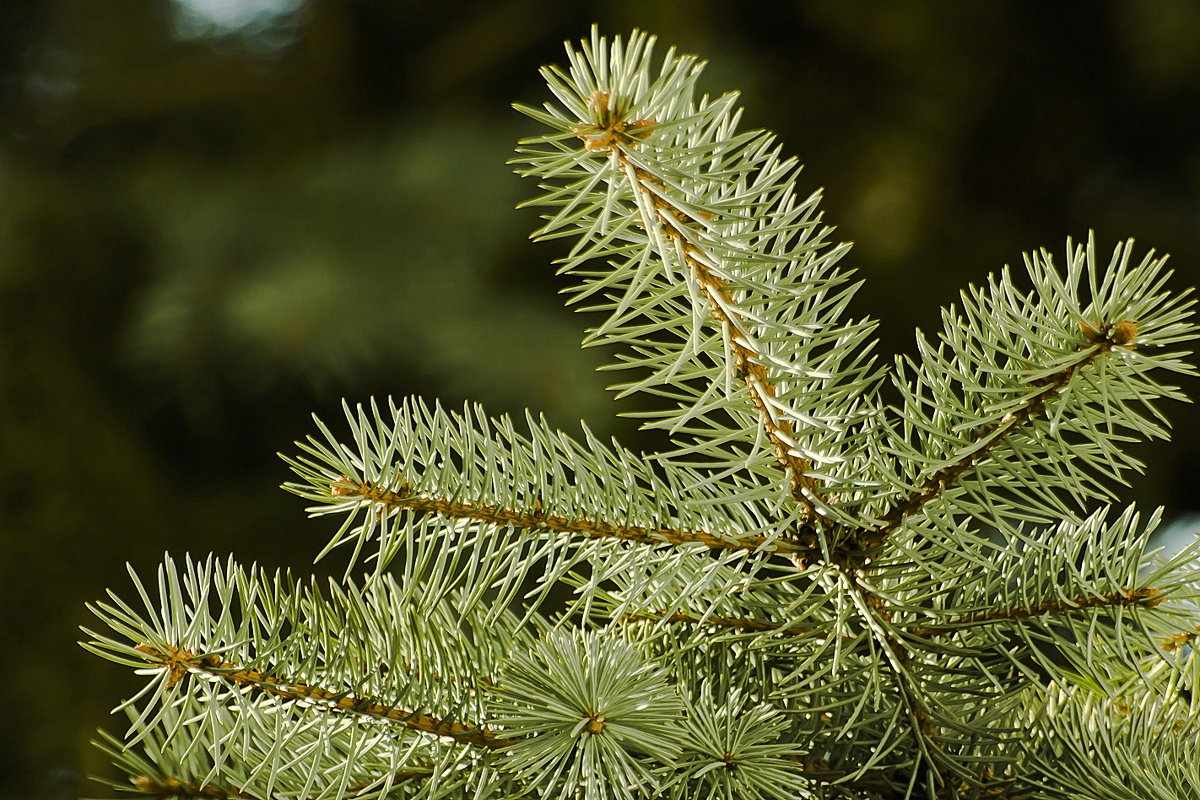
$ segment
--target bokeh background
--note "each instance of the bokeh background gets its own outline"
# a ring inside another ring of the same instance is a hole
[[[302,502],[274,488],[289,476],[276,454],[314,430],[311,411],[336,424],[341,400],[412,393],[485,403],[493,412],[537,408],[564,427],[586,417],[595,429],[639,441],[593,370],[605,354],[577,349],[583,320],[560,307],[551,261],[563,247],[526,241],[536,215],[512,207],[534,191],[505,165],[515,138],[536,130],[509,106],[546,97],[536,71],[597,21],[608,34],[641,27],[712,62],[704,84],[712,92],[741,88],[750,126],[771,127],[807,165],[801,189],[827,186],[827,219],[857,245],[848,261],[867,279],[857,312],[882,319],[883,351],[911,350],[912,328],[937,329],[939,309],[964,285],[1042,245],[1061,253],[1065,237],[1095,230],[1103,250],[1127,235],[1173,255],[1178,288],[1200,280],[1200,4],[1190,0],[949,3],[918,0],[806,0],[800,2],[465,0],[434,4],[395,0],[5,0],[0,5],[0,670],[0,797],[62,799],[106,792],[84,778],[107,767],[87,741],[138,679],[76,647],[87,601],[127,587],[126,561],[146,575],[165,551],[226,554],[305,572],[330,529],[304,517]],[[1192,408],[1175,406],[1176,443],[1141,449],[1149,467],[1130,494],[1178,519],[1199,509],[1200,419]]]

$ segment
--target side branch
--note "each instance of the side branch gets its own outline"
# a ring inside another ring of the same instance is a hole
[[[750,536],[728,539],[707,532],[668,528],[655,528],[633,525],[615,525],[607,522],[547,513],[539,507],[527,512],[503,507],[415,494],[406,484],[397,491],[344,477],[330,486],[331,494],[340,497],[359,497],[375,504],[388,513],[404,510],[497,525],[509,525],[528,530],[539,530],[595,538],[614,538],[646,544],[665,544],[677,545],[699,543],[715,550],[755,550],[767,543],[768,539],[762,536]],[[785,540],[775,539],[770,546],[772,551],[781,553],[808,552],[809,548]]]
[[[132,779],[133,787],[143,794],[163,798],[174,798],[180,800],[260,800],[256,796],[233,790],[229,790],[213,784],[200,784],[167,776],[152,777],[143,775]]]
[[[791,420],[779,418],[780,403],[776,398],[776,386],[769,376],[743,318],[736,310],[736,304],[724,280],[713,273],[708,264],[709,258],[687,236],[687,217],[647,187],[659,185],[654,176],[631,163],[620,148],[613,148],[614,157],[636,177],[635,186],[645,197],[656,213],[664,235],[677,246],[684,260],[709,300],[710,310],[725,335],[727,344],[733,356],[732,373],[746,386],[751,401],[758,413],[765,433],[775,452],[776,459],[785,471],[793,498],[805,509],[807,521],[811,522],[825,519],[815,508],[814,500],[819,497],[819,484],[808,475],[812,463],[793,452],[794,432]]]
[[[1053,614],[1065,614],[1088,609],[1138,606],[1148,608],[1157,606],[1167,598],[1160,589],[1144,588],[1118,591],[1096,596],[1074,598],[1068,601],[1055,601],[1042,603],[1031,606],[1004,608],[964,615],[938,625],[910,628],[907,632],[914,636],[928,638],[950,634],[967,627],[1008,620],[1020,620]]]
[[[1031,606],[1000,609],[960,616],[942,624],[901,629],[909,635],[921,638],[929,638],[952,634],[964,628],[1005,620],[1018,620],[1053,614],[1064,614],[1093,608],[1138,606],[1148,608],[1154,607],[1165,601],[1165,595],[1156,588],[1130,589],[1099,596],[1075,598],[1069,601],[1046,602]],[[714,615],[703,618],[680,612],[665,615],[654,611],[624,614],[619,621],[625,623],[665,621],[671,623],[722,627],[741,631],[771,633],[785,636],[827,638],[828,632],[816,627],[804,626],[783,627],[747,618]],[[1192,631],[1182,631],[1162,640],[1162,648],[1167,651],[1178,649],[1200,638],[1200,624]],[[867,604],[892,625],[891,610],[870,595],[862,592]],[[854,637],[843,637],[843,641],[852,641]]]
[[[201,656],[182,648],[167,646],[165,651],[147,643],[135,648],[145,656],[148,662],[164,667],[169,671],[168,687],[177,683],[193,670],[242,686],[248,686],[284,699],[317,701],[334,710],[398,722],[412,730],[453,739],[456,743],[467,744],[493,749],[505,747],[516,739],[499,740],[488,728],[471,726],[389,706],[370,697],[359,697],[343,692],[336,692],[314,685],[292,682],[222,660],[216,655]]]
[[[918,512],[927,504],[956,482],[963,474],[982,461],[1015,430],[1028,421],[1045,413],[1046,405],[1079,370],[1093,363],[1114,346],[1130,346],[1131,338],[1125,338],[1120,333],[1122,325],[1133,327],[1133,323],[1126,321],[1113,326],[1114,333],[1107,338],[1091,339],[1094,349],[1086,358],[1038,382],[1045,387],[1024,401],[1023,405],[989,426],[976,437],[976,442],[984,443],[960,459],[943,467],[932,475],[912,493],[881,516],[882,525],[874,529],[873,534],[885,536],[900,526],[906,518]],[[1090,327],[1086,325],[1085,336]]]
[[[594,123],[577,125],[575,131],[588,151],[607,151],[626,173],[632,175],[633,188],[654,211],[661,231],[676,247],[709,300],[710,310],[722,331],[733,358],[732,373],[744,383],[762,422],[763,428],[788,479],[792,495],[805,511],[809,522],[824,521],[813,501],[819,498],[817,482],[809,476],[810,462],[793,452],[794,433],[791,421],[779,418],[775,384],[770,379],[745,322],[724,280],[712,272],[710,259],[688,236],[697,232],[689,226],[694,221],[662,197],[665,187],[652,175],[632,162],[625,151],[651,135],[658,122],[651,120],[628,121],[606,91],[595,91],[588,100]]]
[[[133,787],[144,795],[175,800],[269,800],[240,791],[227,789],[211,783],[202,784],[162,775],[155,777],[141,775],[132,779]],[[431,771],[427,770],[407,770],[393,774],[393,785],[428,777]],[[347,787],[345,797],[353,798],[374,784],[362,784]]]
[[[746,618],[727,617],[715,615],[702,618],[679,612],[666,616],[660,613],[650,612],[624,614],[619,621],[624,623],[665,621],[672,623],[699,625],[710,625],[744,631],[772,633],[787,636],[815,636],[822,639],[828,637],[828,633],[817,628],[804,626],[792,627],[783,627]]]
[[[949,760],[949,756],[938,740],[939,726],[934,723],[927,698],[915,679],[911,653],[893,632],[892,612],[874,592],[851,570],[839,570],[839,577],[843,581],[858,612],[884,655],[879,663],[889,669],[908,715],[909,725],[918,743],[918,754],[930,770],[934,780],[944,788],[953,778],[946,764],[938,762],[938,757]],[[914,762],[914,768],[919,768],[919,764]]]

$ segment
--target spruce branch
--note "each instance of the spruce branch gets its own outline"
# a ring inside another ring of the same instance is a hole
[[[697,457],[720,474],[736,471],[762,476],[764,487],[783,488],[798,507],[797,527],[829,528],[831,515],[844,516],[823,495],[849,486],[813,470],[847,462],[833,443],[845,444],[849,423],[870,413],[856,404],[875,379],[869,356],[871,323],[826,324],[839,315],[854,292],[835,266],[846,248],[826,248],[815,195],[798,201],[794,193],[795,160],[782,160],[769,134],[735,132],[734,95],[691,103],[698,62],[669,53],[654,79],[647,37],[639,35],[615,46],[611,59],[594,60],[603,46],[596,36],[578,53],[569,50],[570,72],[549,68],[543,72],[562,107],[518,108],[555,129],[554,135],[522,141],[523,173],[555,180],[536,204],[558,208],[536,236],[579,235],[579,242],[561,268],[584,278],[574,300],[604,296],[593,308],[610,312],[609,320],[589,334],[589,342],[621,344],[628,352],[616,367],[641,369],[648,376],[621,386],[621,392],[644,391],[678,401],[678,409],[652,413],[650,425],[678,435],[679,449],[662,460]],[[582,151],[572,150],[567,133],[585,142]],[[587,265],[607,260],[611,270],[597,271]]]
[[[887,371],[875,365],[871,321],[847,318],[856,287],[818,211],[819,195],[797,192],[798,167],[764,131],[740,131],[735,95],[697,96],[698,60],[672,52],[654,62],[651,37],[605,40],[597,32],[544,73],[555,101],[523,111],[550,131],[519,143],[520,171],[540,181],[541,237],[574,240],[560,268],[578,279],[569,302],[605,313],[584,343],[615,345],[620,392],[647,395],[644,426],[667,431],[667,451],[643,455],[583,431],[569,436],[529,413],[520,421],[469,406],[454,412],[416,398],[346,407],[346,436],[322,423],[287,461],[297,478],[284,487],[342,523],[318,558],[343,545],[352,548],[345,578],[324,588],[214,560],[163,561],[155,594],[134,576],[137,605],[115,595],[91,608],[108,628],[83,646],[151,677],[141,693],[123,704],[131,727],[103,745],[143,794],[263,800],[572,797],[578,800],[715,797],[725,800],[1160,797],[1200,769],[1197,632],[1200,626],[1200,539],[1169,557],[1146,551],[1161,514],[1113,508],[1114,487],[1142,465],[1123,448],[1168,434],[1158,401],[1184,399],[1161,375],[1195,373],[1179,346],[1195,337],[1189,293],[1171,290],[1165,260],[1121,243],[1105,265],[1092,238],[1069,246],[1060,267],[1045,250],[967,290],[943,316],[943,329]],[[1079,782],[1085,769],[1103,772],[1103,780]],[[1166,756],[1141,759],[1147,741]],[[350,572],[373,561],[359,583]]]
[[[810,474],[811,462],[794,451],[795,435],[789,407],[777,398],[778,391],[764,364],[764,356],[726,280],[715,274],[712,266],[719,262],[703,248],[705,230],[699,223],[704,212],[694,216],[675,204],[665,186],[647,169],[636,165],[630,155],[629,148],[653,133],[652,128],[646,128],[641,136],[613,136],[612,130],[625,130],[627,124],[610,111],[608,93],[598,90],[588,99],[599,120],[591,129],[585,128],[580,134],[589,149],[608,149],[619,170],[625,173],[636,192],[644,226],[657,228],[657,239],[672,250],[689,271],[709,305],[710,312],[721,332],[724,346],[732,355],[731,371],[734,378],[742,382],[760,419],[760,423],[786,476],[793,499],[804,508],[801,524],[829,523],[828,519],[819,513],[814,503],[819,502],[818,483]]]
[[[658,779],[647,759],[671,765],[679,751],[684,733],[679,729],[680,700],[663,670],[644,662],[636,650],[617,640],[586,633],[573,635],[559,634],[547,638],[525,656],[514,659],[492,707],[498,723],[512,743],[502,756],[517,776],[543,780],[548,773],[569,783],[581,787],[584,798],[636,797],[642,792],[653,791]]]
[[[207,785],[212,765],[192,764],[190,748],[203,731],[225,731],[218,736],[276,744],[246,763],[239,786],[274,785],[272,776],[282,775],[301,786],[311,782],[305,770],[332,768],[360,777],[326,787],[332,794],[341,785],[378,781],[432,761],[439,765],[431,774],[443,774],[457,762],[448,750],[499,750],[502,746],[484,724],[469,724],[458,720],[486,721],[486,696],[494,685],[499,665],[514,642],[529,641],[529,633],[516,630],[514,615],[466,611],[463,595],[439,596],[383,575],[364,586],[330,584],[327,596],[312,586],[296,586],[285,576],[208,561],[165,562],[159,574],[157,599],[133,576],[143,610],[116,599],[92,607],[116,637],[90,632],[89,650],[152,675],[142,694],[151,700],[133,716],[128,742],[156,748],[189,769],[162,768],[162,774]],[[482,633],[510,631],[501,642]]]
[[[262,798],[240,791],[227,789],[214,784],[203,784],[182,780],[169,776],[138,775],[131,778],[131,784],[138,792],[149,797],[172,798],[179,800],[275,800],[272,798]],[[428,772],[421,770],[409,770],[394,775],[393,785],[428,777]],[[372,787],[368,784],[347,786],[345,797],[354,798]]]
[[[979,463],[987,459],[992,449],[1003,443],[1012,432],[1035,417],[1045,414],[1047,402],[1054,398],[1070,380],[1076,371],[1088,366],[1114,346],[1129,346],[1133,337],[1123,330],[1120,337],[1097,338],[1086,351],[1083,360],[1070,364],[1059,371],[1037,379],[1035,385],[1045,387],[1023,400],[1020,406],[1011,411],[976,436],[975,444],[955,461],[941,468],[927,479],[916,491],[894,505],[881,516],[882,524],[876,531],[885,536],[901,524],[907,517],[920,511],[925,504],[937,498],[962,475]],[[1132,322],[1123,321],[1117,325],[1133,328]]]
[[[212,784],[200,784],[182,781],[176,778],[164,776],[155,777],[147,776],[136,776],[131,781],[135,789],[145,795],[163,798],[177,798],[181,800],[260,800],[253,796],[236,790],[231,791]]]
[[[231,716],[213,716],[210,706],[221,701],[220,694],[185,695],[164,711],[162,722],[136,743],[123,742],[106,734],[98,744],[129,774],[134,791],[152,796],[175,796],[169,791],[197,791],[258,800],[324,800],[336,797],[375,800],[399,796],[443,798],[458,797],[466,784],[499,789],[504,784],[478,760],[488,756],[481,748],[438,747],[427,737],[409,737],[403,741],[346,716],[317,714],[293,703],[281,704],[261,692],[255,698],[241,697]],[[131,720],[137,720],[137,709],[126,708]],[[125,793],[130,786],[111,785]]]
[[[904,637],[927,638],[952,635],[968,627],[982,626],[990,623],[1026,619],[1039,616],[1068,614],[1089,609],[1113,609],[1132,606],[1154,608],[1166,599],[1160,590],[1152,588],[1127,589],[1098,596],[1082,596],[1024,606],[992,609],[961,616],[935,625],[898,625],[900,632]],[[827,629],[803,626],[786,627],[750,618],[738,618],[710,615],[702,617],[680,612],[669,613],[644,611],[624,614],[618,620],[623,623],[656,622],[725,628],[743,632],[768,633],[779,636],[827,638],[830,634]],[[1189,645],[1200,633],[1194,630],[1173,632],[1162,639],[1162,649],[1173,650]],[[879,613],[892,617],[885,607]],[[844,637],[842,641],[851,641],[853,637]]]
[[[1162,686],[1134,688],[1125,699],[1117,702],[1087,691],[1056,688],[1050,691],[1046,706],[1032,719],[1036,733],[1027,746],[1025,757],[1033,769],[1023,788],[1035,796],[1073,798],[1084,800],[1130,800],[1146,798],[1170,800],[1200,795],[1200,749],[1196,749],[1197,717],[1194,705],[1178,700],[1173,692],[1154,691]],[[1088,727],[1103,730],[1105,735],[1081,739],[1075,732]]]
[[[469,744],[493,749],[505,746],[505,742],[497,741],[494,733],[486,728],[434,717],[414,711],[395,708],[377,698],[357,696],[346,691],[333,691],[322,687],[269,674],[227,661],[214,654],[198,655],[179,647],[168,645],[160,649],[154,645],[142,644],[134,648],[144,654],[148,663],[162,666],[168,671],[167,688],[171,688],[189,673],[201,673],[236,686],[246,687],[269,694],[284,700],[308,702],[331,710],[399,723],[411,730],[451,739],[456,743]]]
[[[736,630],[760,633],[765,632],[787,636],[813,636],[824,637],[828,633],[809,627],[784,627],[748,618],[734,618],[715,615],[710,615],[703,618],[680,612],[668,614],[655,612],[626,613],[618,620],[624,623],[651,622],[682,623],[692,625],[708,625]]]
[[[1152,608],[1160,604],[1166,599],[1160,590],[1152,588],[1130,589],[1098,596],[1084,596],[1056,601],[1049,601],[1027,606],[991,609],[987,611],[968,614],[935,626],[913,628],[907,631],[911,635],[924,638],[950,634],[968,627],[1003,621],[1021,620],[1048,615],[1062,615],[1090,609],[1114,609],[1133,606]]]
[[[427,497],[416,494],[404,483],[396,490],[375,486],[344,477],[330,486],[330,493],[336,497],[358,497],[376,506],[383,515],[407,510],[419,514],[432,514],[451,520],[464,520],[498,526],[508,526],[534,532],[543,531],[592,538],[610,538],[646,544],[663,544],[678,545],[696,543],[715,550],[740,550],[755,551],[769,545],[772,551],[781,553],[806,552],[806,548],[761,536],[735,538],[717,536],[708,532],[629,525],[619,525],[598,520],[574,519],[559,514],[548,514],[536,499],[532,510],[526,511],[453,500],[445,497]]]
[[[702,693],[692,704],[686,719],[688,738],[671,780],[667,785],[668,797],[680,799],[697,796],[744,800],[788,800],[805,794],[821,765],[807,764],[800,774],[795,769],[795,761],[803,763],[808,754],[802,746],[782,738],[788,722],[777,710],[767,705],[750,702],[739,691],[719,698],[710,690]],[[750,784],[736,779],[748,771],[754,776]]]
[[[402,510],[490,526],[639,542],[645,544],[700,545],[717,550],[807,552],[809,548],[789,539],[788,531],[752,507],[731,507],[723,502],[719,485],[706,489],[702,477],[682,466],[654,469],[639,455],[597,439],[585,428],[580,442],[529,415],[522,433],[508,417],[489,418],[481,409],[468,407],[459,415],[410,397],[401,403],[391,402],[387,413],[376,403],[348,411],[355,448],[348,448],[322,423],[324,442],[311,437],[300,445],[305,455],[286,459],[302,481],[285,484],[286,489],[322,505],[309,509],[316,514],[346,513],[348,518],[329,548],[346,541],[361,543],[375,536],[388,537],[382,523]],[[391,557],[387,541],[381,541],[380,567]]]
[[[1111,485],[1127,469],[1140,469],[1140,463],[1121,449],[1129,440],[1167,438],[1162,416],[1152,402],[1159,398],[1186,399],[1176,388],[1149,377],[1153,369],[1194,375],[1196,369],[1167,348],[1193,337],[1187,318],[1194,303],[1188,291],[1173,294],[1164,288],[1171,274],[1152,251],[1134,266],[1131,240],[1117,247],[1106,270],[1100,265],[1091,236],[1085,245],[1067,244],[1066,275],[1060,275],[1047,251],[1027,256],[1025,267],[1032,291],[1019,288],[1010,269],[963,294],[961,308],[945,310],[940,346],[919,337],[919,359],[899,359],[893,381],[903,396],[896,423],[884,434],[886,450],[899,458],[880,463],[894,486],[913,487],[882,511],[880,532],[890,533],[937,501],[939,505],[1008,531],[1014,520],[1050,521],[1077,516],[1089,501],[1113,499]]]
[[[926,781],[928,791],[935,791],[938,786],[946,785],[952,776],[963,778],[973,777],[971,770],[957,763],[951,754],[946,751],[939,740],[940,729],[947,726],[960,727],[961,723],[951,715],[938,715],[932,699],[922,686],[914,673],[915,654],[908,649],[893,628],[891,615],[861,578],[839,571],[838,576],[871,635],[872,640],[884,657],[878,661],[888,672],[905,711],[908,727],[916,744],[920,760],[913,765],[909,790],[910,794],[926,770],[932,775]]]

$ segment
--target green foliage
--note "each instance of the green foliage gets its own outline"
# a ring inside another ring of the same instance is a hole
[[[571,635],[557,631],[527,654],[514,654],[496,691],[491,716],[514,743],[506,750],[507,766],[519,780],[550,792],[563,785],[582,787],[585,798],[634,797],[653,790],[655,779],[653,764],[671,764],[679,753],[677,724],[682,705],[666,673],[643,661],[635,650],[623,642],[604,639],[592,632]],[[648,764],[635,755],[649,756]]]
[[[544,74],[557,101],[524,111],[551,131],[521,143],[517,164],[543,184],[533,204],[547,210],[538,237],[575,240],[561,268],[579,279],[570,302],[607,314],[586,342],[617,346],[618,394],[646,394],[645,426],[663,430],[672,445],[647,456],[583,432],[575,438],[528,414],[522,425],[471,406],[456,414],[417,399],[347,408],[348,436],[323,425],[289,461],[299,479],[286,487],[343,522],[322,556],[342,545],[352,550],[346,577],[324,591],[277,574],[192,559],[159,570],[157,598],[134,576],[142,609],[115,597],[92,608],[113,633],[91,633],[88,649],[151,676],[144,693],[124,704],[131,728],[103,745],[144,795],[163,797],[629,798],[1194,797],[1200,757],[1197,729],[1198,543],[1167,559],[1144,549],[1159,517],[1107,505],[1124,473],[1141,465],[1122,450],[1131,441],[1167,436],[1157,400],[1182,398],[1159,374],[1193,372],[1177,347],[1194,336],[1187,295],[1168,290],[1164,260],[1120,244],[1106,265],[1089,243],[1069,244],[1063,272],[1045,250],[1028,257],[1023,279],[1006,269],[945,313],[942,333],[887,370],[871,355],[873,323],[845,318],[856,285],[839,265],[849,247],[830,244],[814,196],[795,194],[796,167],[765,132],[738,132],[735,96],[694,97],[700,62],[671,52],[656,62],[646,35],[607,41],[595,34]]]

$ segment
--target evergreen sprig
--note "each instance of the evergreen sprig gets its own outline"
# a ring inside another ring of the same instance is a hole
[[[572,437],[530,414],[519,422],[469,406],[456,413],[415,398],[347,407],[348,433],[320,427],[288,461],[298,479],[285,487],[343,522],[325,550],[350,548],[347,576],[326,586],[212,560],[165,560],[153,593],[134,575],[137,604],[113,596],[91,607],[110,632],[90,632],[89,650],[150,676],[145,690],[124,704],[129,731],[100,743],[132,780],[124,790],[159,798],[624,798],[1116,798],[1198,796],[1198,543],[1167,559],[1145,548],[1160,516],[1108,505],[1127,472],[1143,467],[1124,447],[1168,435],[1157,401],[1184,397],[1159,376],[1195,372],[1178,346],[1195,337],[1188,293],[1171,290],[1165,260],[1120,243],[1106,264],[1093,243],[1068,243],[1063,270],[1045,250],[1027,257],[1023,276],[1006,268],[945,312],[942,331],[887,369],[873,356],[872,321],[846,317],[856,288],[812,196],[796,193],[797,166],[764,131],[739,131],[736,96],[696,96],[700,61],[671,51],[656,61],[651,36],[605,39],[595,33],[545,75],[555,101],[521,110],[549,130],[519,144],[519,172],[539,179],[545,222],[535,236],[574,240],[560,269],[579,278],[569,302],[606,314],[585,342],[617,346],[618,394],[646,394],[645,426],[665,431],[672,445],[647,456],[582,431]]]

